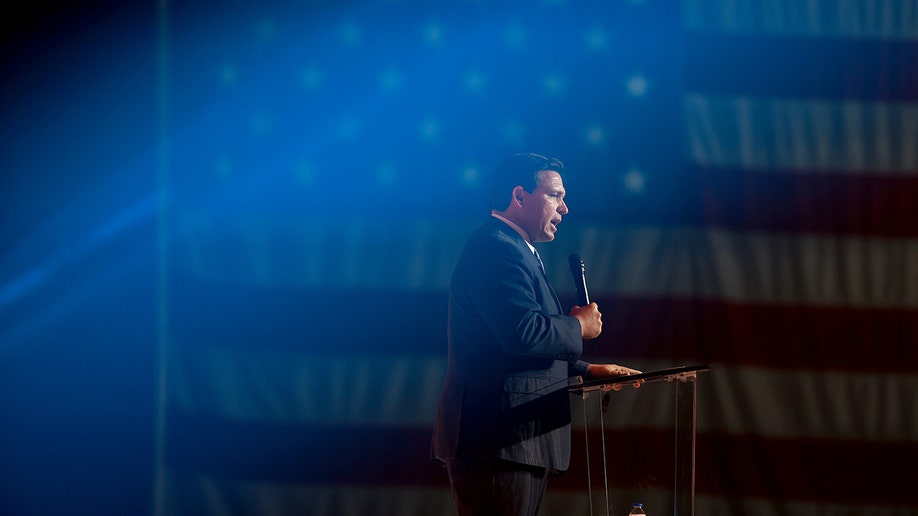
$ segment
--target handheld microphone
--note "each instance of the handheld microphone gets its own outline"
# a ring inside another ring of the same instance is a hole
[[[586,285],[585,272],[585,267],[580,255],[576,253],[570,255],[568,260],[571,272],[575,285],[579,306],[585,306],[590,303]]]

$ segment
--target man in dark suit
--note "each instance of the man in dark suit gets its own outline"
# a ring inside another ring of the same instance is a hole
[[[539,256],[532,243],[552,241],[563,216],[568,213],[562,177],[563,165],[559,160],[534,154],[516,154],[497,168],[493,179],[490,198],[491,216],[470,238],[459,259],[451,281],[448,318],[448,370],[435,424],[431,455],[446,465],[459,516],[536,515],[551,473],[567,470],[570,457],[570,404],[567,378],[579,375],[591,379],[637,373],[634,369],[611,364],[589,364],[580,360],[584,339],[594,339],[601,333],[601,316],[596,303],[574,307],[567,315],[545,275]]]

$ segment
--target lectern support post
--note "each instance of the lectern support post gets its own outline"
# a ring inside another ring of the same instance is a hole
[[[696,374],[691,374],[675,380],[676,387],[675,446],[675,497],[674,516],[694,516],[695,460],[696,414]]]
[[[585,381],[581,380],[578,384],[570,386],[570,391],[586,397],[588,392],[606,388],[615,384],[628,384],[640,380],[647,382],[656,382],[661,381],[674,382],[676,391],[675,402],[675,470],[674,501],[674,516],[694,516],[695,459],[696,415],[696,385],[697,373],[711,369],[707,364],[706,365],[683,366],[608,379]]]

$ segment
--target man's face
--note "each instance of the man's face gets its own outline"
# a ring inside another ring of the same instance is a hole
[[[552,241],[557,230],[557,225],[561,222],[562,216],[569,212],[564,200],[566,194],[560,174],[555,171],[547,170],[539,173],[539,185],[533,192],[524,194],[522,205],[522,222],[521,226],[527,233],[533,242],[545,242]]]

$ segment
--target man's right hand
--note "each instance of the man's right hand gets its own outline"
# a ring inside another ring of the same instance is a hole
[[[577,318],[580,322],[582,331],[582,338],[587,340],[594,339],[600,335],[602,328],[601,314],[598,309],[598,305],[594,302],[586,306],[574,306],[571,310],[570,315]]]

